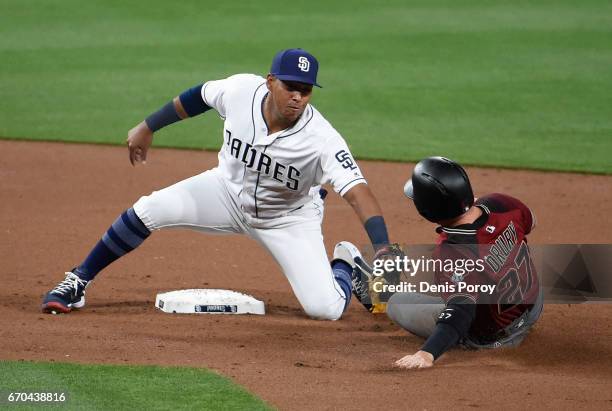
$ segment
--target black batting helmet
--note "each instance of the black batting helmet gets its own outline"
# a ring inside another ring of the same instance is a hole
[[[443,157],[430,157],[418,162],[413,171],[412,176],[406,183],[404,187],[404,192],[406,196],[412,199],[419,213],[429,221],[434,222],[455,218],[466,212],[474,204],[474,197],[470,182],[466,172],[460,165],[453,161]]]

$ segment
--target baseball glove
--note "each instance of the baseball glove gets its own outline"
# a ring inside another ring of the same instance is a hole
[[[395,261],[398,256],[401,260],[406,256],[399,244],[394,243],[382,247],[377,250],[374,256],[372,266],[362,261],[356,266],[357,282],[353,284],[355,292],[360,302],[372,313],[386,313],[386,302],[393,293],[385,292],[378,292],[375,290],[381,290],[383,284],[398,284],[403,272],[396,269],[390,270],[385,270],[384,274],[375,276],[373,267],[375,266],[377,260],[390,260]]]

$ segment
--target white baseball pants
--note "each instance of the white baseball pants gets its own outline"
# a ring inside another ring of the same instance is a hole
[[[317,190],[312,190],[312,201],[299,209],[275,219],[256,219],[245,213],[241,209],[238,197],[228,189],[216,167],[203,173],[179,182],[173,185],[140,198],[133,207],[138,216],[150,231],[171,228],[186,228],[212,234],[246,234],[260,243],[274,258],[281,268],[306,314],[315,319],[337,320],[341,317],[345,303],[345,295],[335,280],[325,250],[321,228],[323,213],[323,203]]]

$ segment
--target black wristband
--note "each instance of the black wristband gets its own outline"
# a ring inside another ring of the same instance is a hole
[[[181,120],[176,111],[174,105],[173,101],[170,101],[159,110],[146,118],[145,121],[150,130],[154,132],[168,125],[176,122]]]
[[[385,245],[389,244],[388,234],[385,222],[383,216],[372,216],[365,222],[364,227],[368,235],[371,242],[375,247],[381,245]]]

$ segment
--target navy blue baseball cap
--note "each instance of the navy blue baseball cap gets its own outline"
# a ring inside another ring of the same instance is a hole
[[[271,67],[270,73],[280,80],[293,81],[309,84],[319,87],[322,87],[316,81],[318,70],[318,61],[313,55],[304,50],[298,48],[296,49],[287,49],[279,52],[274,56]]]

